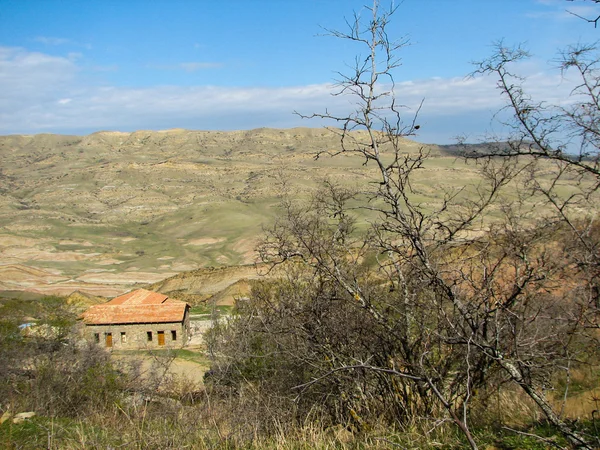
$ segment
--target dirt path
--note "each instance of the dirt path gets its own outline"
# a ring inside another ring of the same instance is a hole
[[[202,364],[196,362],[178,358],[172,362],[170,369],[170,373],[186,379],[196,383],[203,384],[203,377],[205,373],[210,368]]]

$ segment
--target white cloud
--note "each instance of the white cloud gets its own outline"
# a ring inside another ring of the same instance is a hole
[[[84,55],[80,52],[70,52],[67,54],[67,58],[72,61],[75,61],[82,58],[83,56]]]
[[[0,47],[0,100],[1,108],[6,107],[6,103],[11,103],[15,102],[23,104],[30,103],[54,96],[57,91],[68,90],[78,71],[75,63],[71,58],[58,57],[36,52],[29,52],[19,47]]]
[[[335,114],[347,114],[354,106],[355,100],[347,96],[330,96],[335,89],[327,83],[302,86],[280,87],[159,86],[136,88],[84,84],[84,80],[80,78],[76,59],[51,56],[18,48],[0,47],[0,134],[49,132],[82,134],[104,129],[128,130],[145,129],[162,129],[178,127],[197,129],[243,129],[261,127],[321,126],[321,122],[300,119],[293,111],[308,114],[328,110]],[[437,77],[423,80],[408,80],[397,83],[395,90],[398,101],[408,107],[407,114],[413,113],[424,98],[422,114],[423,140],[438,140],[449,141],[450,137],[486,126],[492,114],[503,106],[504,102],[496,88],[496,82],[492,77],[446,79]],[[535,70],[535,66],[523,66],[531,75],[529,86],[534,97],[556,102],[569,92],[570,85],[556,74],[550,75]]]
[[[91,44],[87,43],[76,42],[69,39],[56,37],[41,36],[37,36],[30,40],[35,42],[43,44],[47,46],[57,46],[66,45],[78,47],[83,48],[87,50],[91,50],[93,48]]]
[[[42,44],[55,46],[58,45],[62,45],[66,44],[70,42],[69,39],[55,37],[51,37],[39,36],[32,39],[36,42],[42,43]]]
[[[563,0],[537,0],[537,3],[543,5],[548,8],[548,10],[531,12],[527,13],[527,17],[546,20],[560,20],[577,19],[578,16],[588,19],[595,19],[600,12],[598,5],[584,3],[568,2],[568,3]]]

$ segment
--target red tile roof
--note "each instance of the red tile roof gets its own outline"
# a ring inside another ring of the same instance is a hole
[[[139,289],[115,298],[106,303],[90,307],[82,316],[85,323],[91,325],[123,324],[146,323],[156,323],[179,322],[183,321],[187,307],[187,303],[171,299],[167,296],[162,294],[142,289]]]
[[[169,297],[166,295],[150,291],[143,289],[137,289],[139,290],[132,291],[128,293],[115,298],[106,303],[106,305],[118,305],[122,304],[135,305],[140,305],[161,304]]]

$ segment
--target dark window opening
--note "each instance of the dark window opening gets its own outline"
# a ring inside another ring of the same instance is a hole
[[[148,331],[147,334],[147,341],[150,342],[153,340],[152,331]]]
[[[121,343],[125,343],[127,342],[126,333],[127,332],[122,332],[120,333],[121,337]]]
[[[94,333],[95,344],[96,343],[100,343],[100,334],[98,333]]]
[[[171,332],[172,340],[175,341],[177,340],[177,334],[176,330],[171,330]]]

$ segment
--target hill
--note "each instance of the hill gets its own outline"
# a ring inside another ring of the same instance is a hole
[[[135,286],[155,283],[183,272],[209,267],[236,266],[255,262],[254,247],[264,228],[273,222],[282,192],[305,197],[325,178],[363,191],[371,188],[374,171],[356,156],[314,157],[319,151],[339,149],[339,137],[325,129],[294,128],[285,130],[267,129],[227,132],[182,130],[122,132],[99,132],[86,136],[68,136],[47,134],[0,136],[0,271],[3,275],[0,289],[67,294],[78,291],[94,295],[116,295]],[[457,162],[456,156],[435,146],[426,146],[432,156],[421,173],[423,183],[416,195],[423,204],[438,202],[440,187],[458,185],[478,176],[473,168]],[[422,145],[405,139],[406,153],[416,152]]]

